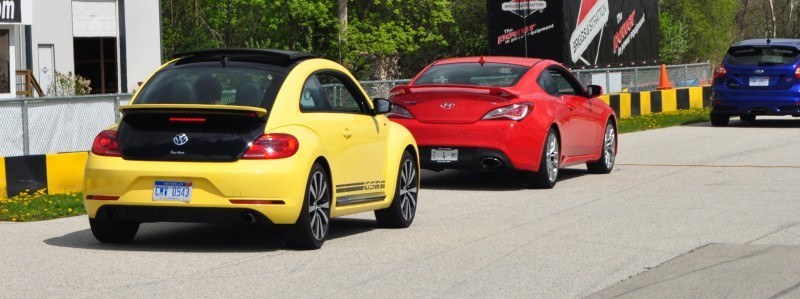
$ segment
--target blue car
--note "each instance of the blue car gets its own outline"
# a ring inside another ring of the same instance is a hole
[[[772,115],[800,117],[800,39],[755,39],[740,42],[730,47],[721,65],[714,69],[712,110],[710,117],[713,126],[727,126],[731,116],[739,116],[740,120],[747,122],[755,121],[756,117],[760,115]]]

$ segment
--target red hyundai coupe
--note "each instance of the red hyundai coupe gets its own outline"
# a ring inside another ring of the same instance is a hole
[[[617,120],[613,109],[597,97],[602,94],[602,87],[591,85],[586,89],[559,63],[549,60],[511,57],[466,57],[440,60],[426,67],[408,85],[395,87],[389,94],[393,105],[390,117],[410,130],[420,147],[420,162],[422,167],[429,170],[460,169],[479,170],[508,169],[524,171],[529,186],[539,188],[552,188],[556,183],[560,168],[586,163],[590,173],[609,173],[613,169],[617,147]]]

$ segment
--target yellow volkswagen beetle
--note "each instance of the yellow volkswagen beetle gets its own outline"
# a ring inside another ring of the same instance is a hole
[[[94,141],[86,168],[85,203],[93,236],[103,243],[131,242],[142,222],[189,222],[275,224],[285,227],[287,246],[314,250],[324,243],[330,227],[330,218],[374,210],[378,224],[387,227],[408,227],[415,218],[419,185],[418,151],[414,138],[404,127],[388,120],[384,114],[391,110],[391,103],[384,99],[371,100],[350,73],[339,64],[307,53],[272,50],[242,49],[214,49],[182,53],[154,73],[133,97],[131,104],[120,108],[122,117],[119,123],[100,133]]]

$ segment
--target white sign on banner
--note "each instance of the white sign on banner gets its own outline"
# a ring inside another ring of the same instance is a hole
[[[592,74],[591,81],[593,85],[597,85],[602,86],[605,92],[610,93],[617,93],[622,92],[622,79],[621,72],[616,72],[608,73],[602,72],[604,73],[596,73]]]

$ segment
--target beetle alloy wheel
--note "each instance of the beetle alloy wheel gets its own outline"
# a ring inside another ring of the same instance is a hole
[[[325,175],[322,171],[317,171],[312,176],[308,191],[309,204],[308,211],[309,215],[311,232],[316,240],[323,240],[327,233],[330,222],[329,214],[330,206],[330,201],[328,189],[328,184]]]
[[[616,147],[616,136],[614,126],[608,123],[606,130],[604,141],[604,147],[605,163],[607,168],[610,169],[614,166],[615,161]]]
[[[550,133],[547,140],[546,155],[546,162],[548,177],[551,182],[554,182],[557,178],[559,170],[559,147],[558,140],[555,135],[555,134]]]
[[[417,205],[417,196],[418,190],[417,181],[417,172],[415,164],[412,160],[408,159],[403,162],[403,164],[400,176],[400,206],[404,220],[409,221],[414,218]]]

